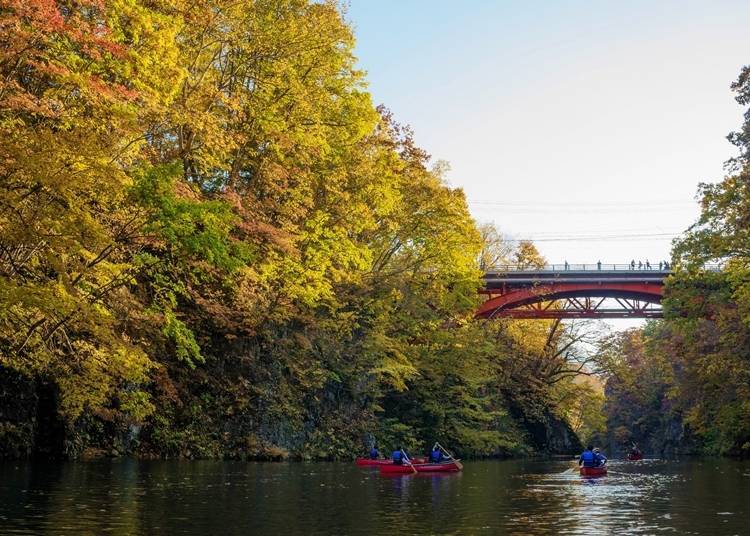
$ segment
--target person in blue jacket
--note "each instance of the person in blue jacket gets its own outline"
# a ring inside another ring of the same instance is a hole
[[[402,465],[405,463],[410,463],[410,460],[406,452],[405,452],[400,445],[397,450],[393,451],[392,456],[393,463],[396,465]]]
[[[599,467],[605,465],[607,461],[607,458],[601,453],[599,448],[595,448],[594,450],[595,462],[595,466]]]
[[[589,444],[586,449],[581,455],[578,463],[584,467],[594,467],[596,463],[596,456],[593,450],[593,446]]]
[[[378,459],[380,455],[379,450],[378,450],[376,445],[373,445],[369,453],[369,458],[373,460],[374,460]]]
[[[442,460],[442,453],[440,449],[436,443],[430,454],[430,462],[433,463],[440,463]]]

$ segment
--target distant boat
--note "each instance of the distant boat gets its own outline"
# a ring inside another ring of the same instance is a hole
[[[640,453],[628,453],[627,458],[627,459],[631,461],[635,461],[642,460],[643,458],[643,454],[639,452]]]

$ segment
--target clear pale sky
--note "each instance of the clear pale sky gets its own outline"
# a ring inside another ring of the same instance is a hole
[[[641,259],[653,262],[668,258],[672,235],[687,228],[699,213],[694,198],[698,182],[721,180],[724,161],[737,152],[724,137],[742,123],[742,111],[728,88],[744,64],[750,63],[750,1],[546,1],[351,0],[346,16],[355,29],[360,67],[366,71],[374,101],[389,106],[399,121],[413,126],[418,143],[436,158],[450,162],[449,184],[465,189],[473,216],[480,222],[494,221],[501,231],[515,238],[532,238],[549,261],[624,263]]]

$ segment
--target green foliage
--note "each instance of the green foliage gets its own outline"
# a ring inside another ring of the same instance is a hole
[[[572,372],[552,350],[560,334],[547,335],[551,324],[473,322],[483,264],[509,258],[534,267],[545,262],[531,243],[510,248],[491,227],[479,230],[470,216],[463,191],[446,185],[444,163],[435,164],[384,108],[374,108],[353,54],[354,38],[335,0],[79,1],[12,0],[0,12],[0,357],[13,372],[55,386],[57,409],[77,452],[96,441],[96,449],[120,452],[132,427],[144,430],[137,448],[149,455],[201,457],[349,457],[375,435],[384,446],[399,442],[415,450],[437,438],[467,455],[528,453],[525,423],[564,414],[559,378]]]
[[[686,448],[683,431],[679,421],[679,411],[673,404],[670,388],[673,383],[671,366],[667,358],[654,347],[651,337],[658,338],[661,327],[654,325],[648,331],[630,330],[613,336],[604,346],[603,351],[607,353],[611,373],[605,388],[606,400],[604,408],[606,414],[609,444],[614,451],[626,452],[635,442],[641,449],[658,454],[669,454]],[[676,422],[678,426],[676,436],[672,430]]]
[[[676,273],[667,284],[665,303],[665,320],[649,327],[642,335],[632,334],[631,339],[619,345],[619,350],[628,364],[608,385],[610,431],[623,439],[653,437],[652,445],[657,449],[672,448],[718,454],[746,456],[750,454],[750,304],[750,179],[749,144],[750,114],[748,109],[742,129],[730,135],[730,140],[740,148],[740,156],[729,163],[730,174],[718,183],[700,185],[701,214],[699,220],[675,244],[673,254]],[[740,104],[747,107],[750,88],[749,68],[745,67],[732,87]],[[720,263],[720,271],[706,270],[706,263]]]
[[[174,18],[138,2],[72,2],[12,1],[4,3],[0,18],[3,39],[0,45],[0,248],[0,357],[4,365],[32,377],[55,382],[60,390],[60,410],[70,422],[86,411],[115,412],[117,392],[146,382],[155,362],[129,336],[119,320],[128,308],[128,288],[135,280],[133,260],[141,218],[139,208],[128,203],[127,191],[132,182],[127,170],[138,160],[148,117],[171,102],[168,78],[180,81],[176,44],[168,39],[177,30]],[[145,395],[129,402],[124,419],[144,416],[152,408]]]
[[[662,345],[662,350],[678,352],[680,362],[675,392],[688,424],[703,441],[705,450],[727,454],[750,455],[750,428],[747,424],[750,393],[750,288],[748,276],[750,268],[750,191],[748,187],[750,168],[747,133],[750,123],[750,110],[742,129],[729,138],[740,150],[740,156],[729,164],[735,172],[717,184],[702,184],[700,192],[702,211],[699,220],[675,247],[675,258],[683,268],[670,287],[668,332]],[[749,68],[745,67],[732,87],[739,104],[748,106]],[[705,262],[722,262],[721,273],[708,273],[700,269]]]
[[[204,360],[199,346],[192,331],[187,326],[187,325],[176,317],[173,311],[168,309],[164,311],[164,325],[162,329],[162,334],[174,343],[175,356],[181,361],[186,362],[190,367],[194,367],[196,362],[203,362]]]

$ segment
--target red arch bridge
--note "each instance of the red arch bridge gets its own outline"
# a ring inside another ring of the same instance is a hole
[[[527,319],[616,318],[662,318],[661,302],[664,282],[671,272],[665,264],[650,266],[600,264],[572,265],[566,264],[536,268],[526,268],[514,266],[506,266],[488,270],[483,277],[484,285],[481,293],[488,297],[477,312],[477,317],[489,319],[500,317]]]

